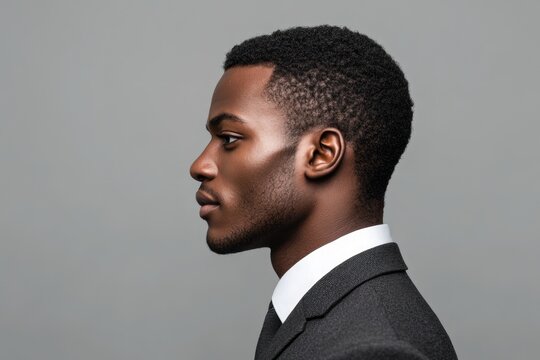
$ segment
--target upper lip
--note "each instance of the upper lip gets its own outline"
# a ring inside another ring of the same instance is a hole
[[[219,204],[218,201],[217,201],[209,195],[203,192],[199,191],[197,191],[196,196],[196,200],[201,206],[205,205],[214,204]]]

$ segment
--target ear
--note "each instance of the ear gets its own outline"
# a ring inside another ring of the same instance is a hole
[[[340,131],[335,128],[322,128],[309,135],[307,162],[305,170],[306,177],[310,179],[317,179],[325,176],[337,170],[341,163],[345,152],[345,141]]]

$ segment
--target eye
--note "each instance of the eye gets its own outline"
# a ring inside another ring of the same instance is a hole
[[[228,145],[233,143],[237,141],[237,140],[241,138],[236,136],[224,134],[217,137],[224,139],[224,145]],[[237,139],[233,141],[227,141],[227,139]]]

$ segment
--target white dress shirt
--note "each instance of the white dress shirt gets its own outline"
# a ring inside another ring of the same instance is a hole
[[[381,224],[356,230],[347,234],[320,247],[308,254],[291,267],[279,280],[272,294],[272,302],[276,312],[282,323],[283,323],[301,299],[316,282],[333,269],[340,264],[353,256],[377,246],[388,243],[392,241],[389,228],[387,224]]]

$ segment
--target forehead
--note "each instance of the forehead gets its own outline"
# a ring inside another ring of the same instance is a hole
[[[231,114],[244,120],[243,126],[259,131],[282,130],[284,118],[281,112],[274,103],[266,99],[263,93],[264,89],[272,74],[273,67],[264,65],[252,65],[248,66],[239,66],[231,68],[224,72],[217,84],[212,97],[209,113],[209,119],[214,118],[224,113]]]

